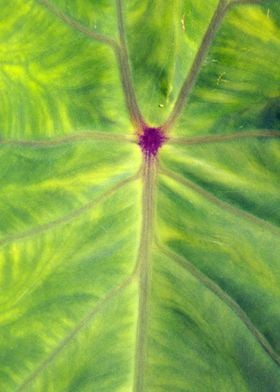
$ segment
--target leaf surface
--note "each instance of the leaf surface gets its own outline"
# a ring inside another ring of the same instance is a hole
[[[0,387],[2,392],[22,391],[35,392],[84,391],[113,392],[280,391],[280,291],[279,287],[280,181],[279,71],[280,33],[280,8],[277,1],[213,0],[209,1],[177,0],[173,2],[145,0],[86,0],[80,1],[22,0],[1,1],[0,32],[0,88],[1,92],[0,165],[1,169],[0,222]]]

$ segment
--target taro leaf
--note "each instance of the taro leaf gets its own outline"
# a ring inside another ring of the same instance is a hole
[[[1,52],[0,79],[1,99],[0,112],[1,218],[0,391],[57,392],[64,391],[133,392],[211,392],[280,391],[280,242],[280,170],[279,95],[280,1],[207,0],[68,0],[0,0],[1,10],[0,32]]]

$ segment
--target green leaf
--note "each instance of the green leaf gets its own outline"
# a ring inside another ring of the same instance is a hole
[[[0,0],[0,92],[0,166],[1,170],[0,221],[0,390],[4,392],[24,391],[33,392],[189,392],[249,392],[253,391],[276,392],[280,391],[280,270],[279,266],[280,204],[279,188],[280,178],[280,93],[279,89],[280,9],[278,0],[178,0],[171,2],[163,0],[14,0],[10,2]]]

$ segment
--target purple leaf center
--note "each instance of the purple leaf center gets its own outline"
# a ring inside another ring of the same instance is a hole
[[[146,157],[154,157],[157,155],[158,151],[163,144],[167,139],[163,132],[162,132],[161,128],[155,128],[145,127],[142,134],[139,135],[139,139],[138,143],[141,148],[142,151]]]

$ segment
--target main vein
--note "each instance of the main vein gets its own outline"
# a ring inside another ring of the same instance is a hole
[[[138,254],[139,295],[137,331],[135,359],[134,382],[134,392],[142,392],[144,388],[145,373],[147,352],[147,336],[149,316],[149,298],[152,268],[151,261],[151,248],[153,237],[154,205],[154,192],[156,176],[156,160],[152,158],[148,158],[144,160],[143,181],[142,206],[142,223],[140,244]]]

